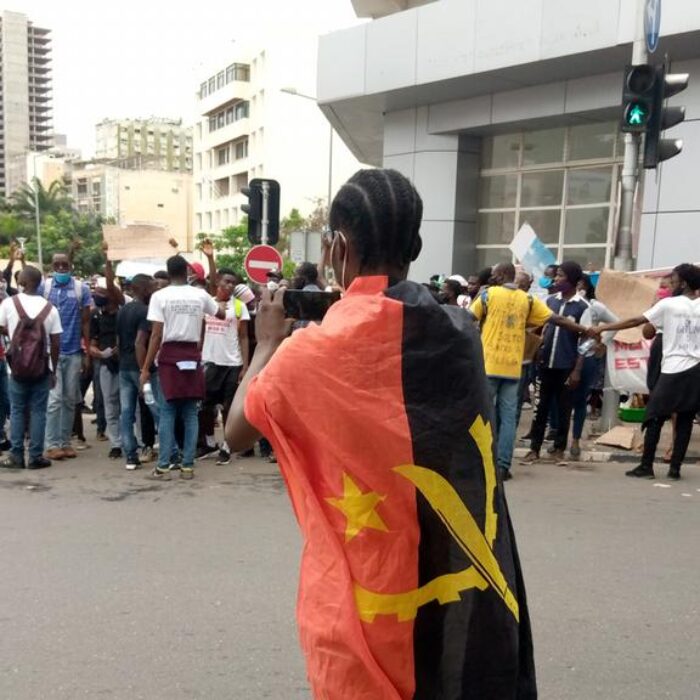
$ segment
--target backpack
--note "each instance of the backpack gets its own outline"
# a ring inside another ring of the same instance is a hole
[[[40,313],[33,319],[29,317],[21,304],[19,297],[15,295],[12,299],[19,318],[7,352],[7,357],[14,379],[18,382],[39,380],[45,376],[49,370],[47,347],[47,337],[44,322],[54,305],[47,301]]]

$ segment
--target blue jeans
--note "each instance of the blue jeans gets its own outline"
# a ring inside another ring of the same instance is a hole
[[[6,360],[0,360],[0,439],[2,440],[6,439],[5,424],[11,413],[11,408],[8,387],[8,368]]]
[[[80,378],[82,363],[82,353],[70,355],[60,355],[56,374],[57,380],[55,387],[50,391],[47,411],[46,434],[46,443],[47,449],[69,447],[75,415],[75,407],[80,399]]]
[[[134,459],[138,456],[138,446],[134,432],[134,428],[139,389],[139,370],[120,370],[119,375],[119,393],[121,409],[120,422],[120,429],[123,448],[126,454],[127,461]]]
[[[160,396],[158,430],[159,434],[159,456],[158,467],[167,469],[171,462],[172,456],[177,450],[175,438],[175,423],[178,416],[182,418],[184,425],[184,439],[182,461],[183,467],[193,467],[199,427],[198,414],[198,400],[192,399],[178,399],[167,402],[161,392]]]
[[[49,380],[48,376],[36,382],[19,382],[10,377],[9,386],[11,401],[10,432],[12,445],[11,450],[12,456],[17,463],[24,463],[24,441],[27,413],[29,418],[29,458],[30,462],[35,460],[42,456],[43,447],[47,416],[47,407],[49,392]]]
[[[513,453],[516,434],[516,420],[518,408],[518,400],[520,383],[520,379],[514,379],[495,377],[488,377],[491,394],[495,410],[497,438],[497,466],[506,469],[510,469]]]

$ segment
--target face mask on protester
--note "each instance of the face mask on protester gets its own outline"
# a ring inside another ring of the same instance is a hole
[[[104,307],[107,305],[108,301],[107,297],[99,296],[94,296],[93,299],[96,307]]]
[[[547,289],[551,287],[553,283],[553,281],[550,277],[544,276],[542,276],[539,280],[538,284],[542,288]]]
[[[277,291],[279,288],[279,284],[273,280],[269,280],[267,283],[267,289],[273,292]]]
[[[667,288],[659,288],[656,295],[658,300],[668,298],[672,296],[672,293],[670,289],[666,287]]]
[[[66,284],[70,281],[71,277],[70,272],[54,272],[54,279],[57,283],[62,284]]]

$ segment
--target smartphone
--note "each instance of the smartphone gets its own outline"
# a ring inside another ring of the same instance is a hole
[[[313,291],[291,290],[287,289],[284,295],[284,305],[286,317],[300,320],[317,321],[321,321],[330,307],[335,303],[340,300],[341,296],[340,291],[333,291],[329,292],[321,291]]]

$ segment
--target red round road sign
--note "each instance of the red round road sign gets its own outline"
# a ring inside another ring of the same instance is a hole
[[[267,282],[267,273],[273,269],[282,270],[283,262],[281,254],[273,247],[266,245],[256,245],[247,254],[245,259],[244,266],[249,278],[256,283],[263,284]]]

